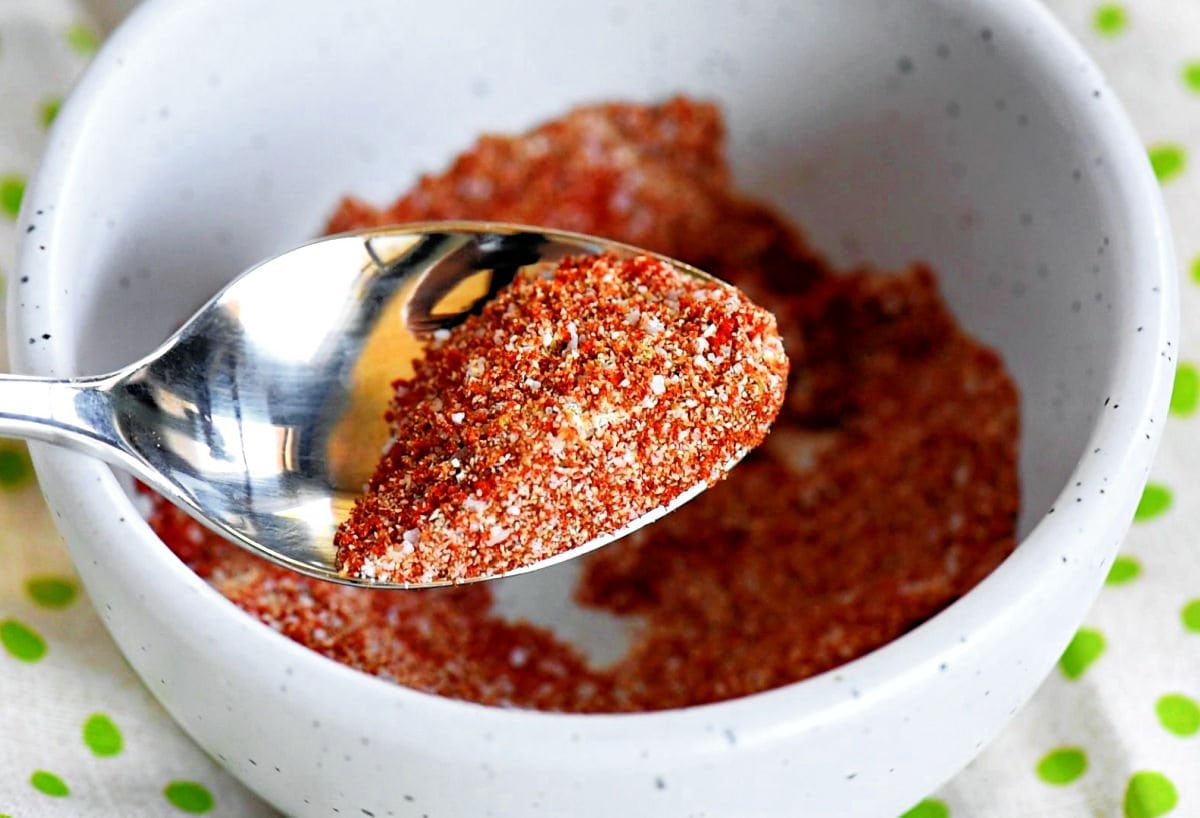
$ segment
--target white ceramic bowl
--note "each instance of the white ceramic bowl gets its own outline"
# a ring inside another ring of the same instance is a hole
[[[243,781],[291,815],[485,816],[886,815],[900,811],[963,766],[1029,697],[1081,621],[1127,528],[1161,430],[1171,378],[1177,299],[1167,226],[1143,152],[1102,77],[1042,8],[1030,0],[706,3],[702,13],[687,0],[621,3],[346,0],[342,2],[175,2],[151,0],[110,40],[62,111],[20,222],[31,226],[11,288],[11,346],[20,371],[61,376],[102,371],[142,355],[238,270],[317,233],[332,204],[346,190],[386,202],[423,170],[438,168],[483,130],[516,130],[584,101],[606,98],[654,99],[678,91],[719,98],[729,118],[734,165],[741,186],[782,206],[839,262],[867,258],[890,266],[923,257],[940,269],[949,301],[969,330],[1001,349],[1023,392],[1021,543],[1016,553],[969,595],[911,633],[836,672],[739,701],[650,715],[584,716],[505,711],[445,700],[393,686],[321,659],[245,617],[184,568],[149,531],[108,467],[65,452],[35,446],[36,469],[89,592],[130,663],[183,727]]]

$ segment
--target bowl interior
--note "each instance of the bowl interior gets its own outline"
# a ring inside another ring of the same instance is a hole
[[[332,19],[314,7],[299,10],[271,47],[260,50],[265,24],[249,8],[233,10],[211,47],[191,53],[185,66],[169,48],[138,42],[117,70],[137,79],[128,89],[114,81],[91,110],[87,141],[74,149],[54,218],[53,276],[62,277],[64,293],[52,314],[62,365],[76,373],[102,371],[143,355],[227,280],[252,263],[315,235],[340,195],[349,192],[385,203],[423,171],[439,169],[480,132],[517,130],[583,102],[605,99],[654,99],[678,92],[719,100],[728,118],[730,150],[739,186],[778,205],[804,227],[814,244],[838,261],[897,266],[919,258],[936,265],[949,301],[967,328],[1002,351],[1022,390],[1023,532],[1049,507],[1084,446],[1097,397],[1112,377],[1130,258],[1119,215],[1106,211],[1107,170],[1063,111],[1061,93],[1023,75],[1019,52],[1039,43],[1008,40],[936,3],[914,13],[902,3],[803,11],[784,3],[720,24],[676,1],[657,4],[575,9],[568,38],[550,4],[531,4],[515,27],[500,6],[471,6],[472,26],[456,25],[454,3],[403,12],[389,4],[349,3]],[[159,21],[163,44],[185,41],[190,14]]]

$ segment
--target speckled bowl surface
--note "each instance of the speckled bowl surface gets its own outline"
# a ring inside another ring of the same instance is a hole
[[[326,661],[244,616],[183,567],[147,528],[109,467],[40,445],[33,452],[42,485],[97,608],[132,665],[182,726],[237,776],[289,814],[404,816],[878,816],[898,813],[966,763],[1031,695],[1085,614],[1129,523],[1162,426],[1173,366],[1176,296],[1167,226],[1143,152],[1101,76],[1033,0],[903,0],[694,4],[681,0],[629,3],[348,0],[277,3],[149,0],[106,45],[60,115],[20,221],[30,226],[10,293],[10,340],[18,370],[58,376],[99,372],[143,355],[240,269],[312,236],[343,191],[386,202],[424,169],[437,169],[482,130],[516,130],[585,101],[608,98],[655,99],[677,91],[719,99],[727,114],[738,183],[786,209],[837,262],[930,260],[942,273],[945,294],[966,327],[1003,353],[1022,390],[1022,542],[1014,555],[964,599],[894,643],[840,669],[793,686],[723,704],[633,717],[552,715],[484,708],[405,690]]]

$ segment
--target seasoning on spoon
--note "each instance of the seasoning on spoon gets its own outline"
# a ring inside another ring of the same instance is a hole
[[[788,365],[774,317],[732,287],[696,277],[654,257],[619,258],[608,254],[567,259],[556,267],[526,268],[477,314],[450,330],[439,331],[411,379],[397,381],[387,419],[393,434],[371,481],[335,537],[340,568],[347,575],[394,582],[464,581],[511,571],[542,561],[613,531],[699,487],[719,481],[732,463],[763,440],[784,399]]]

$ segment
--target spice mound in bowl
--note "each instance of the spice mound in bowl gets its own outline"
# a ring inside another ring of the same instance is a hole
[[[398,381],[387,417],[393,435],[367,489],[335,536],[340,567],[346,574],[398,583],[453,582],[506,573],[539,562],[613,532],[699,488],[719,481],[730,465],[763,440],[783,401],[788,362],[773,317],[732,287],[685,272],[658,258],[599,255],[525,268],[476,314],[450,330],[439,330],[412,377]]]
[[[247,612],[296,641],[338,662],[422,691],[494,705],[580,712],[649,711],[721,701],[785,685],[849,661],[896,638],[949,605],[997,566],[1014,548],[1019,496],[1017,478],[1018,402],[1016,389],[999,356],[963,331],[943,302],[934,272],[920,264],[895,272],[831,269],[774,210],[735,191],[724,156],[723,123],[715,106],[678,97],[655,106],[617,103],[582,107],[519,136],[484,136],[440,174],[426,176],[389,208],[347,199],[331,219],[331,232],[409,221],[472,219],[520,222],[605,236],[688,262],[727,280],[775,315],[791,364],[783,407],[769,435],[722,482],[659,521],[582,559],[573,594],[580,607],[618,616],[630,625],[631,641],[614,661],[598,665],[579,646],[547,628],[501,615],[493,582],[417,592],[364,591],[309,580],[255,558],[211,534],[165,502],[156,502],[151,525],[185,562]]]

